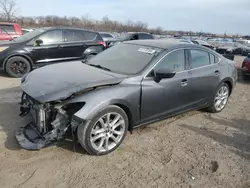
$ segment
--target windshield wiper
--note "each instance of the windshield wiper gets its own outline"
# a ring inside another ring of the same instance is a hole
[[[88,64],[88,65],[98,68],[108,71],[112,71],[108,68],[104,67],[100,65],[90,64]]]

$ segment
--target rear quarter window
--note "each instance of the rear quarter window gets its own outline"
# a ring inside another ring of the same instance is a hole
[[[97,38],[97,33],[93,32],[85,31],[83,31],[83,33],[85,40],[89,40],[90,41],[95,40],[96,36]]]

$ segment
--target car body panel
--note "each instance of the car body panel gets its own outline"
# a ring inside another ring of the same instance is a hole
[[[112,84],[116,84],[122,81],[125,76],[112,73],[86,65],[78,60],[77,62],[70,62],[58,64],[51,65],[47,67],[43,67],[39,69],[33,71],[23,78],[22,81],[21,87],[23,91],[36,100],[42,103],[49,102],[49,101],[65,99],[75,93],[80,92],[86,89],[94,87]],[[42,79],[44,78],[52,78],[50,79]],[[39,83],[38,87],[35,86]]]

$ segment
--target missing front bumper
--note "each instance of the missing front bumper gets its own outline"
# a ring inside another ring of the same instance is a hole
[[[39,150],[44,147],[50,145],[54,144],[56,141],[54,138],[54,132],[52,131],[45,135],[46,136],[41,136],[33,123],[30,123],[25,126],[20,127],[18,131],[16,133],[16,138],[21,147],[28,150]]]

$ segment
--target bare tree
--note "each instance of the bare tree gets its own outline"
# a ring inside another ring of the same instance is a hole
[[[14,17],[15,19],[16,9],[16,4],[15,0],[0,0],[0,10],[1,16],[4,20],[9,21],[9,22],[13,20]]]

